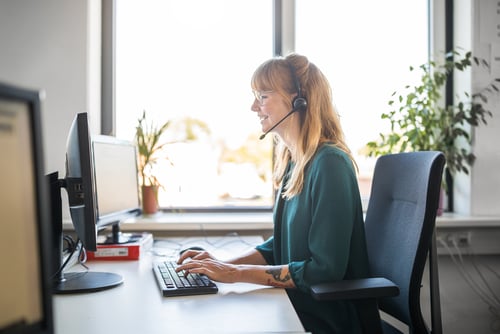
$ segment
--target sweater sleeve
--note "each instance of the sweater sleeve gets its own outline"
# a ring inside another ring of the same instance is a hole
[[[267,264],[273,265],[274,263],[274,239],[275,238],[271,237],[270,238],[260,245],[256,246],[256,250],[260,252],[264,258]]]
[[[336,153],[331,153],[320,157],[312,166],[304,186],[305,196],[310,206],[310,227],[307,239],[310,256],[301,261],[293,261],[289,263],[289,269],[296,285],[300,290],[308,291],[311,285],[321,282],[344,279],[349,261],[352,232],[355,221],[362,215],[356,177],[351,163],[345,155]]]

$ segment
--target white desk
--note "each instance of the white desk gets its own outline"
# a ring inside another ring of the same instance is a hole
[[[165,333],[231,333],[246,332],[261,333],[284,332],[292,333],[305,332],[284,290],[245,283],[227,284],[217,283],[220,293],[213,295],[178,297],[162,297],[154,278],[151,267],[152,260],[177,256],[179,248],[196,244],[214,252],[218,257],[222,258],[258,243],[261,239],[257,237],[212,237],[210,238],[172,238],[156,244],[161,248],[155,247],[153,251],[146,254],[138,261],[92,261],[87,263],[91,271],[107,271],[117,273],[124,277],[124,283],[112,289],[93,293],[70,295],[58,295],[54,296],[55,328],[57,334],[78,333],[106,334],[117,333],[121,334],[136,333],[144,334]],[[71,270],[79,270],[77,265]]]

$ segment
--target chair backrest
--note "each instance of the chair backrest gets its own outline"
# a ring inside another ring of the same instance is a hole
[[[420,304],[420,288],[424,269],[434,230],[440,193],[442,174],[445,162],[444,155],[440,152],[428,151],[384,155],[378,158],[374,173],[371,194],[365,219],[367,243],[370,261],[371,274],[375,277],[387,277],[400,287],[400,296],[379,300],[380,309],[408,325],[413,333],[425,333],[427,329],[421,313]]]

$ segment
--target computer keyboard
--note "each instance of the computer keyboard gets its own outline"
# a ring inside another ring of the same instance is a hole
[[[157,262],[153,264],[153,270],[155,277],[163,296],[167,297],[172,296],[194,295],[207,294],[213,294],[219,292],[216,284],[204,275],[192,273],[190,273],[185,276],[183,272],[174,272],[177,265],[175,261],[165,261],[163,262]]]

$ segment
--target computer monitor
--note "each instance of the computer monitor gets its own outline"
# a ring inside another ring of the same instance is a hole
[[[38,333],[49,334],[54,332],[53,321],[50,271],[51,252],[50,231],[51,227],[48,214],[49,205],[45,182],[40,115],[41,104],[38,92],[0,83],[0,205],[0,225],[2,236],[0,244],[0,266],[2,270],[0,277],[0,333]]]
[[[118,274],[102,272],[80,271],[67,273],[62,270],[62,246],[63,242],[61,202],[61,188],[65,188],[67,192],[71,218],[78,238],[86,250],[97,251],[97,206],[94,175],[91,140],[88,117],[87,113],[78,113],[72,124],[67,138],[66,155],[66,177],[59,180],[57,172],[48,175],[51,195],[51,210],[54,223],[54,261],[57,265],[54,268],[55,275],[54,280],[54,293],[74,293],[98,291],[118,286],[123,282],[123,278]]]
[[[131,141],[116,138],[112,136],[98,135],[92,136],[92,149],[94,165],[96,193],[97,201],[97,224],[99,231],[112,225],[112,233],[108,235],[101,235],[98,239],[98,243],[110,243],[114,244],[134,242],[142,238],[142,234],[121,233],[119,229],[120,223],[128,218],[141,214],[140,195],[138,181],[137,156],[136,145]]]

